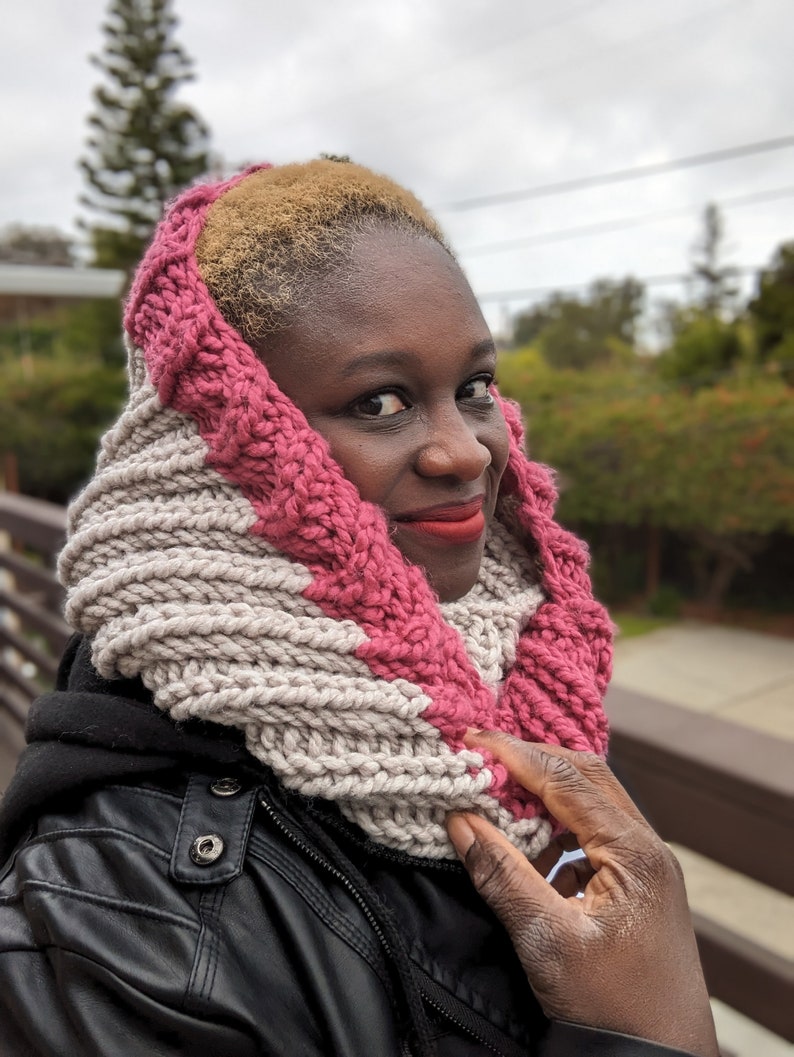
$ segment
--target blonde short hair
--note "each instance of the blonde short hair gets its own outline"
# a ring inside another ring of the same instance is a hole
[[[321,160],[257,170],[221,196],[210,209],[195,251],[201,274],[222,315],[257,350],[268,336],[286,328],[299,303],[310,297],[313,285],[348,262],[356,235],[380,225],[439,242],[449,253],[449,248],[436,222],[413,194],[386,177],[347,161]]]

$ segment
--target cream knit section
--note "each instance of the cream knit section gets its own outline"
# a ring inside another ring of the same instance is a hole
[[[453,852],[444,827],[445,814],[455,807],[484,813],[534,855],[548,843],[550,824],[538,818],[518,822],[487,792],[493,777],[476,751],[453,752],[423,714],[431,703],[421,687],[401,678],[391,682],[377,678],[356,653],[366,635],[354,621],[332,619],[302,596],[313,574],[250,532],[257,516],[239,490],[206,464],[207,448],[193,419],[164,407],[148,382],[138,389],[114,429],[105,438],[95,477],[69,508],[69,540],[58,567],[67,591],[66,619],[93,639],[93,662],[103,677],[140,675],[158,705],[178,721],[194,717],[243,729],[249,751],[268,766],[292,789],[338,802],[343,813],[379,842],[424,857],[451,857]],[[539,588],[526,583],[531,567],[506,530],[499,527],[490,536],[479,582],[466,598],[440,607],[446,620],[458,630],[483,681],[495,692],[514,658],[519,633],[542,599]]]
[[[463,639],[468,655],[485,685],[496,695],[504,677],[514,662],[519,636],[544,599],[542,589],[534,582],[534,569],[526,552],[502,524],[494,521],[490,527],[478,581],[465,597],[457,601],[440,604],[440,610],[446,622],[456,629]]]

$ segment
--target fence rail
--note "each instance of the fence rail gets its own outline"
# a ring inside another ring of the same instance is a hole
[[[611,727],[610,763],[652,824],[665,840],[681,845],[784,894],[794,894],[794,772],[791,745],[772,736],[614,687],[607,696]],[[794,993],[794,963],[699,913],[693,918],[709,993],[789,1041],[794,1041],[794,1021],[791,998]]]
[[[55,556],[63,544],[66,526],[66,514],[64,508],[40,500],[5,492],[0,494],[0,532],[3,538],[0,547],[0,706],[14,722],[23,725],[31,700],[53,682],[59,656],[70,634],[70,629],[60,614],[63,593],[53,574]]]
[[[610,761],[661,835],[780,891],[791,893],[794,876],[794,847],[791,842],[794,771],[790,765],[790,747],[776,739],[634,693],[612,689],[607,700],[613,734]],[[59,655],[70,632],[60,615],[62,593],[53,576],[54,557],[63,542],[66,518],[63,508],[22,496],[0,493],[0,535],[7,533],[7,546],[0,546],[0,574],[7,582],[0,587],[0,735],[9,725],[21,728],[31,700],[53,680]],[[794,991],[794,969],[791,964],[699,913],[693,918],[710,993],[784,1038],[794,1040],[790,996]]]

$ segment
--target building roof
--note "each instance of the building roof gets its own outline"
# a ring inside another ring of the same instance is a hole
[[[121,296],[127,275],[120,270],[47,266],[0,263],[0,296],[16,295],[20,296],[66,298],[117,298]]]

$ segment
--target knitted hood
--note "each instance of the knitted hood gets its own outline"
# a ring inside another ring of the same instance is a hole
[[[134,280],[124,322],[130,342],[130,402],[104,441],[95,476],[70,509],[69,541],[60,561],[70,622],[93,639],[92,661],[102,676],[141,677],[157,704],[175,719],[201,718],[243,729],[248,749],[296,790],[336,801],[344,813],[377,840],[420,856],[451,856],[443,821],[449,809],[474,809],[488,816],[532,856],[547,844],[552,828],[539,803],[509,780],[500,764],[461,745],[466,727],[503,729],[519,737],[604,753],[607,726],[601,705],[611,664],[611,628],[604,609],[592,598],[583,545],[553,521],[554,490],[548,470],[526,459],[518,407],[499,399],[510,433],[510,453],[479,582],[465,599],[440,606],[421,569],[407,562],[391,541],[383,512],[361,498],[302,413],[274,384],[261,360],[220,314],[201,277],[194,250],[210,205],[242,178],[189,190],[178,200],[161,224]]]

